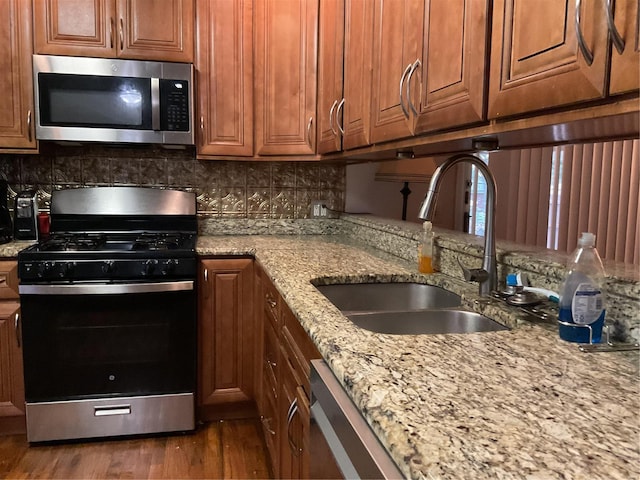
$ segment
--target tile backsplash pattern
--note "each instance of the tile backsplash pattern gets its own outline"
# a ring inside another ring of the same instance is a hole
[[[311,200],[326,200],[329,208],[340,211],[344,209],[346,173],[344,165],[297,161],[196,161],[194,149],[172,150],[155,147],[62,146],[51,144],[42,144],[39,155],[0,155],[0,176],[8,181],[12,195],[24,189],[38,189],[42,206],[47,208],[50,194],[54,189],[75,188],[90,186],[146,186],[160,188],[172,188],[196,192],[199,213],[209,216],[222,216],[230,218],[309,218]]]

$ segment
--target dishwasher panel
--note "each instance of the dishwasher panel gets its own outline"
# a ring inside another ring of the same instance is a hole
[[[311,360],[311,389],[312,395],[311,416],[310,451],[315,453],[310,457],[310,478],[372,478],[397,479],[404,478],[391,458],[329,368],[323,360]],[[317,454],[326,451],[327,455]]]

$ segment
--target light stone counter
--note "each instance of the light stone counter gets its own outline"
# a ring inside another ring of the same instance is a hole
[[[552,326],[530,323],[502,303],[478,304],[476,287],[442,274],[418,275],[412,263],[361,245],[342,235],[258,236],[200,236],[197,248],[199,255],[254,255],[311,337],[341,383],[407,478],[418,479],[605,479],[640,478],[640,430],[639,359],[637,353],[582,354],[574,344],[562,342]],[[457,335],[385,335],[358,329],[316,290],[312,283],[336,283],[343,281],[419,281],[441,285],[462,295],[466,305],[513,327],[510,331]]]

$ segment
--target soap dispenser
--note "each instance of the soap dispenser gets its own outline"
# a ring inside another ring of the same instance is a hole
[[[432,223],[428,221],[423,222],[423,229],[418,254],[418,268],[421,273],[433,273],[434,271],[432,257],[433,259],[433,238]]]
[[[600,343],[605,317],[605,274],[602,262],[595,246],[595,234],[584,232],[578,240],[578,247],[573,253],[567,267],[566,277],[560,291],[559,306],[559,335],[563,340],[582,343]]]

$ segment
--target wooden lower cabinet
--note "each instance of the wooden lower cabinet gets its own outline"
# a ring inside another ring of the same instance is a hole
[[[20,318],[20,308],[18,290],[17,263],[13,261],[0,261],[0,434],[24,433],[26,429],[22,352],[19,324]]]
[[[320,353],[266,275],[260,273],[262,285],[262,320],[263,328],[262,363],[262,386],[258,401],[265,439],[275,478],[309,478],[310,382],[310,359],[320,358]]]
[[[252,259],[246,258],[220,259],[202,259],[199,266],[198,291],[198,370],[197,411],[198,419],[204,421],[225,418],[237,418],[255,415],[254,382],[256,350],[258,338],[253,309],[253,285],[254,279]]]

